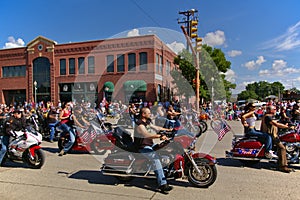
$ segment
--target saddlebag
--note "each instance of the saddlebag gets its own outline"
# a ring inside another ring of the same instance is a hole
[[[113,172],[124,173],[128,174],[131,172],[133,163],[135,160],[134,156],[132,154],[128,152],[120,151],[121,152],[116,152],[109,154],[109,156],[104,160],[103,171],[108,172]]]

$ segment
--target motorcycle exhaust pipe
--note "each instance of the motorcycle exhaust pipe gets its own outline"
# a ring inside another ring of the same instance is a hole
[[[135,174],[124,174],[116,172],[111,172],[103,171],[102,169],[102,174],[106,176],[112,176],[127,177],[143,178],[148,178],[153,179],[153,178],[157,179],[156,178],[155,174],[152,175],[152,174],[139,175]]]

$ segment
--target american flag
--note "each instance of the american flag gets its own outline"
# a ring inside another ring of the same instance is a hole
[[[227,121],[222,120],[218,120],[214,122],[214,126],[212,127],[215,132],[218,136],[218,140],[221,141],[227,132],[228,133],[231,129],[231,127],[225,122]]]

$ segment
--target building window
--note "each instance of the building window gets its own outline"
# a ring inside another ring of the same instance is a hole
[[[159,72],[159,58],[160,58],[159,54],[156,54],[155,62],[156,66],[155,64],[156,68],[156,72]]]
[[[60,59],[60,75],[66,75],[66,59]]]
[[[117,56],[117,72],[124,72],[125,70],[125,62],[124,58],[125,60],[124,54],[120,54],[118,55]]]
[[[147,71],[147,61],[148,63],[147,58],[147,52],[143,52],[139,53],[139,60],[140,70],[143,71]]]
[[[75,58],[69,58],[69,74],[75,74]]]
[[[132,53],[128,54],[128,71],[136,71],[136,55],[135,53]]]
[[[171,67],[171,62],[167,61],[166,64],[166,75],[169,76],[170,75]]]
[[[107,61],[107,72],[114,72],[114,56],[112,55],[107,55],[106,59]]]
[[[95,60],[94,56],[90,56],[89,58],[88,56],[88,73],[90,74],[94,74],[95,72]]]
[[[14,77],[25,77],[26,75],[26,66],[6,66],[2,68],[2,76],[3,78]]]
[[[159,57],[159,65],[160,73],[163,73],[163,60],[161,54]]]
[[[79,59],[78,57],[78,73],[81,74],[85,74],[85,66],[84,57],[80,57]]]

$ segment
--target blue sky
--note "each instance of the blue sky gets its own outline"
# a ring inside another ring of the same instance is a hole
[[[56,41],[59,44],[63,43],[83,41],[104,39],[128,33],[133,35],[142,34],[144,29],[148,31],[153,29],[152,33],[158,33],[162,29],[166,36],[161,36],[166,43],[179,47],[183,43],[180,26],[177,22],[177,18],[183,18],[177,12],[188,10],[193,8],[198,10],[199,24],[199,36],[204,37],[204,42],[216,48],[220,48],[225,54],[227,59],[232,63],[231,68],[227,75],[227,79],[237,84],[237,89],[232,93],[239,93],[246,84],[257,81],[266,81],[270,82],[279,81],[283,83],[286,89],[293,87],[300,89],[300,17],[299,13],[300,1],[296,0],[250,0],[246,1],[236,0],[114,0],[107,1],[95,0],[14,0],[0,0],[0,48],[8,48],[20,46],[24,46],[35,38],[40,35]],[[175,34],[168,34],[169,30]]]

